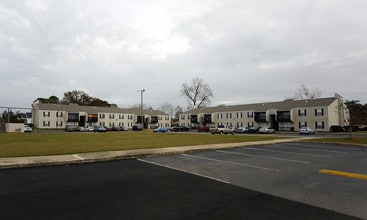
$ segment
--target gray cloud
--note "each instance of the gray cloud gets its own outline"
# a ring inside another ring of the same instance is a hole
[[[365,24],[367,4],[364,0],[345,1],[341,0],[275,1],[268,0],[254,1],[232,0],[224,1],[153,1],[142,0],[132,1],[62,0],[58,1],[44,0],[15,1],[3,0],[0,4],[0,72],[2,83],[0,90],[1,105],[29,106],[35,98],[56,95],[62,98],[64,91],[82,89],[90,94],[124,106],[129,106],[139,102],[139,94],[135,91],[144,87],[147,91],[144,95],[147,104],[156,107],[167,102],[177,105],[186,106],[185,100],[179,95],[181,84],[199,76],[212,87],[215,96],[212,104],[234,104],[280,100],[292,96],[301,83],[321,90],[324,96],[332,96],[336,91],[348,99],[360,99],[363,103],[367,102],[363,92],[367,79],[365,72],[367,63],[367,28]]]

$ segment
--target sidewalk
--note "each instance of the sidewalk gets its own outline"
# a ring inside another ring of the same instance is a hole
[[[26,167],[71,164],[95,162],[123,159],[129,159],[143,157],[166,155],[175,154],[179,154],[198,151],[224,149],[249,146],[294,142],[310,139],[313,137],[299,137],[301,138],[280,139],[265,141],[246,142],[221,144],[199,145],[192,146],[172,147],[163,148],[145,149],[118,151],[93,152],[89,153],[84,153],[65,155],[40,156],[24,157],[18,157],[0,158],[0,169],[15,168]]]

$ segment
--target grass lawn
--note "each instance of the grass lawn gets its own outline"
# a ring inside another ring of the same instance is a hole
[[[69,154],[89,152],[109,151],[151,148],[171,147],[193,145],[243,142],[267,140],[280,139],[281,137],[257,135],[258,136],[236,135],[186,134],[170,133],[156,133],[145,131],[141,132],[118,132],[96,133],[61,133],[43,134],[31,133],[27,134],[21,133],[6,133],[0,134],[0,157],[12,157],[31,156],[52,155]]]

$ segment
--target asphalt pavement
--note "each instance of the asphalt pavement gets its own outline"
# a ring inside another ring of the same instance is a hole
[[[133,159],[95,163],[26,168],[0,170],[0,214],[2,219],[122,219],[357,219],[350,216],[305,204],[247,189],[230,184],[151,164]]]

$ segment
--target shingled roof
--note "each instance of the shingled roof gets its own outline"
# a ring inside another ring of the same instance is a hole
[[[36,104],[35,107],[36,109],[41,110],[60,111],[64,111],[72,113],[82,112],[86,112],[90,114],[105,113],[114,113],[127,114],[131,114],[140,115],[140,109],[138,108],[128,108],[108,107],[88,106],[84,106],[72,103],[68,105],[54,104],[47,104],[41,103],[43,104]],[[144,115],[169,115],[161,111],[157,110],[144,109],[143,111]]]
[[[311,99],[305,100],[301,100],[287,99],[283,101],[273,102],[269,102],[249,104],[233,105],[221,105],[213,107],[206,107],[189,110],[184,114],[194,114],[192,115],[203,113],[228,112],[241,111],[258,111],[256,112],[266,111],[270,109],[286,110],[290,110],[294,108],[317,107],[328,106],[334,102],[338,98],[332,97],[327,98]]]

